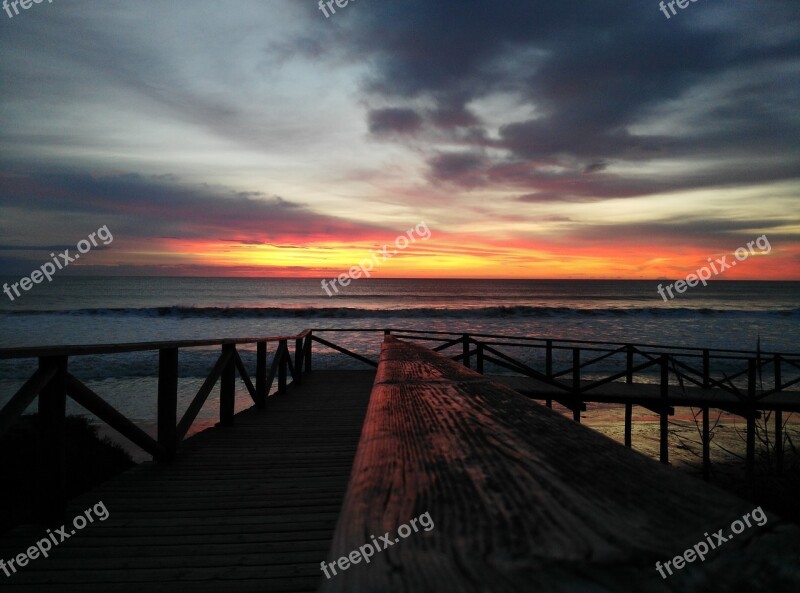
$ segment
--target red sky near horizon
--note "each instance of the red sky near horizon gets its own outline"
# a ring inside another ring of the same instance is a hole
[[[631,243],[602,250],[577,246],[571,248],[542,242],[498,241],[481,237],[437,232],[429,227],[427,240],[413,232],[414,241],[405,243],[407,234],[374,233],[374,239],[363,237],[353,242],[322,240],[303,243],[304,237],[284,237],[286,244],[257,244],[230,241],[166,239],[154,242],[145,252],[134,245],[115,244],[116,249],[94,255],[93,269],[114,273],[115,268],[125,273],[144,265],[159,274],[261,277],[334,277],[357,265],[372,266],[371,275],[377,278],[558,278],[680,279],[702,267],[709,267],[715,280],[800,280],[800,268],[794,264],[800,257],[800,250],[796,246],[775,248],[770,240],[755,236],[740,245],[729,241],[728,249],[710,250],[702,246],[684,248],[682,253],[665,253],[661,246]],[[740,247],[742,261],[738,261],[733,251]],[[385,244],[389,257],[381,256]]]

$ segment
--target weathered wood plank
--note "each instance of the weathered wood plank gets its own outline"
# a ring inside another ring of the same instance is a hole
[[[435,591],[614,591],[799,590],[800,530],[770,514],[768,526],[749,529],[701,562],[690,565],[665,581],[655,569],[655,562],[670,560],[703,538],[702,534],[723,528],[752,509],[752,505],[651,460],[569,420],[502,385],[461,369],[433,352],[387,337],[344,507],[328,560],[334,561],[387,532],[394,538],[398,527],[427,512],[436,527],[415,533],[373,556],[369,564],[357,563],[323,583],[322,592]]]
[[[109,513],[107,521],[92,523],[52,550],[48,559],[38,559],[10,578],[0,574],[0,588],[21,592],[97,592],[220,591],[233,593],[251,591],[315,591],[322,576],[318,565],[327,552],[346,489],[375,373],[320,371],[306,377],[302,386],[290,386],[285,397],[269,397],[263,410],[252,408],[236,415],[235,427],[218,427],[201,432],[184,442],[170,465],[145,463],[69,503],[67,521],[102,500]],[[42,527],[24,526],[0,537],[0,558],[13,558],[45,535]]]

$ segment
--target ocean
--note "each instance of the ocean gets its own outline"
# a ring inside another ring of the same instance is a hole
[[[69,277],[56,278],[50,283],[37,285],[12,302],[3,294],[0,300],[0,347],[211,338],[295,333],[307,327],[407,327],[453,331],[491,332],[564,338],[670,343],[678,342],[687,346],[754,348],[760,336],[762,348],[783,351],[797,351],[800,334],[800,282],[750,282],[720,281],[693,288],[665,303],[656,290],[658,281],[360,279],[341,289],[339,295],[328,297],[317,279],[181,278],[151,277]]]
[[[788,352],[800,352],[800,283],[719,281],[690,289],[667,303],[657,294],[658,281],[359,279],[329,298],[317,279],[183,278],[156,277],[88,277],[66,276],[35,286],[12,303],[4,294],[0,303],[0,347],[129,342],[290,335],[307,328],[401,328],[659,344]],[[70,371],[127,414],[147,425],[154,423],[157,353],[135,353],[101,357],[77,357],[70,360]],[[181,352],[181,400],[186,406],[213,364],[217,349],[198,349]],[[35,369],[35,360],[0,361],[0,405],[4,404]],[[332,340],[375,358],[379,352],[380,332],[337,334]],[[314,357],[315,367],[359,368],[359,362],[319,348]],[[213,397],[202,414],[209,424],[216,417]],[[237,396],[237,410],[250,404],[240,384]],[[253,361],[252,349],[244,347],[243,359]]]

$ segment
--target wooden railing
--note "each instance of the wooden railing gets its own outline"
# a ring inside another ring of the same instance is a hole
[[[311,370],[313,334],[309,329],[293,336],[123,344],[6,349],[0,350],[0,359],[38,358],[38,368],[0,411],[0,434],[4,433],[25,410],[38,398],[38,411],[41,423],[38,440],[37,508],[45,521],[58,521],[64,515],[66,486],[64,434],[66,399],[70,398],[162,463],[172,460],[216,384],[220,383],[219,424],[224,426],[233,425],[237,372],[257,408],[263,408],[277,378],[276,395],[286,393],[289,376],[294,383],[301,383],[303,374]],[[77,356],[118,354],[158,350],[157,438],[153,438],[69,371],[69,359]],[[179,351],[183,349],[220,346],[220,354],[201,386],[181,417],[177,417]],[[236,346],[256,345],[256,367],[253,382]],[[269,359],[268,344],[277,345]]]
[[[437,343],[432,349],[439,352],[456,347],[461,351],[450,358],[470,368],[474,358],[477,371],[482,374],[487,363],[538,380],[558,391],[554,399],[572,409],[576,421],[594,389],[623,378],[630,384],[641,371],[657,368],[663,403],[650,409],[660,412],[663,432],[671,409],[668,394],[671,374],[682,386],[683,380],[703,388],[719,388],[740,397],[735,412],[746,416],[749,430],[765,404],[764,398],[800,383],[800,376],[786,381],[785,371],[800,370],[800,355],[736,350],[689,348],[580,340],[560,340],[475,333],[460,333],[376,328],[314,328],[293,335],[253,338],[0,349],[0,359],[38,359],[38,368],[0,411],[0,435],[37,399],[41,425],[38,445],[40,510],[48,517],[62,517],[65,506],[64,424],[67,396],[158,460],[165,464],[172,460],[216,384],[220,384],[219,424],[225,426],[233,425],[237,372],[257,408],[263,408],[277,379],[276,395],[285,394],[289,379],[299,384],[304,374],[312,370],[312,342],[377,368],[377,361],[316,335],[325,332],[343,336],[349,333],[386,333],[405,340]],[[69,359],[80,356],[117,354],[158,350],[157,437],[153,438],[69,371]],[[183,415],[177,418],[179,350],[201,347],[220,347],[219,356]],[[620,368],[586,382],[585,369],[600,362],[624,355],[626,361]],[[499,349],[535,349],[544,352],[543,368],[536,367]],[[236,346],[256,344],[256,367],[253,382]],[[722,377],[712,377],[712,366],[722,360],[743,362],[744,369]],[[772,370],[775,384],[769,389],[756,389],[760,373],[768,365]],[[566,352],[571,364],[562,370],[555,369],[556,354]],[[629,423],[631,404],[626,404],[626,445],[630,445]],[[748,431],[748,460],[754,447],[753,430]],[[747,376],[747,389],[737,388],[735,380]],[[776,407],[776,431],[781,423],[781,408]],[[667,459],[666,440],[662,440],[662,461]],[[708,423],[708,407],[704,407],[704,426]],[[693,359],[701,361],[700,368],[688,363]],[[277,345],[269,358],[269,344]]]
[[[590,340],[567,340],[474,333],[461,333],[408,330],[385,330],[396,337],[408,340],[439,343],[431,349],[438,352],[457,347],[461,352],[450,357],[470,368],[474,356],[476,371],[483,374],[486,362],[541,382],[557,393],[545,402],[550,407],[553,399],[572,411],[576,421],[599,387],[623,380],[632,385],[636,376],[649,369],[654,370],[661,398],[655,403],[637,402],[660,416],[660,460],[668,463],[668,417],[674,413],[675,398],[670,397],[670,385],[685,391],[686,384],[706,390],[719,388],[732,396],[732,401],[715,403],[713,407],[744,417],[747,423],[746,440],[746,466],[748,475],[753,476],[755,455],[755,424],[764,409],[774,412],[776,472],[781,474],[783,459],[783,411],[800,409],[800,392],[789,389],[800,383],[800,355],[774,352],[683,347],[664,345],[648,345]],[[710,462],[709,404],[703,403],[701,407],[703,427],[702,434],[704,474],[708,477]],[[538,350],[544,353],[543,368],[537,369],[516,357],[503,352],[499,348]],[[625,355],[623,360],[614,370],[594,371],[592,379],[586,379],[586,369],[601,362]],[[625,401],[625,445],[631,447],[632,401]],[[561,370],[554,369],[554,355],[558,353],[565,353],[570,364]],[[724,364],[738,368],[714,377],[711,370]],[[769,397],[782,392],[791,394],[792,402],[776,401]],[[771,373],[772,385],[764,388],[762,379],[765,369]],[[796,373],[793,378],[786,380],[786,371]],[[652,384],[653,376],[646,380]]]
[[[417,341],[436,341],[441,343],[431,349],[439,352],[457,346],[463,349],[461,353],[452,357],[471,369],[473,356],[479,373],[485,362],[491,362],[500,367],[541,380],[570,392],[587,392],[597,387],[624,377],[629,384],[637,372],[657,364],[665,356],[674,377],[704,388],[718,387],[737,395],[744,395],[734,381],[746,375],[749,383],[755,385],[762,369],[769,368],[773,371],[773,388],[760,390],[758,397],[762,398],[800,383],[800,375],[789,381],[783,381],[783,369],[791,368],[800,370],[800,355],[763,351],[699,348],[652,344],[587,340],[564,340],[479,333],[465,333],[407,330],[384,330],[399,338]],[[581,370],[613,356],[625,353],[627,365],[618,372],[580,386]],[[545,369],[538,370],[496,349],[506,347],[540,350],[545,354]],[[712,375],[712,361],[743,361],[743,369],[716,379]],[[558,352],[571,352],[571,364],[563,370],[554,370],[554,354]],[[682,358],[701,361],[700,368],[687,364]],[[582,353],[601,353],[590,360],[582,360]],[[571,386],[555,380],[566,376],[571,378]],[[637,355],[646,361],[637,365],[634,361]]]

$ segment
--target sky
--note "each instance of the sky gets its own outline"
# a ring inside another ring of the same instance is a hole
[[[402,0],[354,0],[320,11],[317,0],[136,0],[54,0],[0,13],[0,275],[23,276],[105,225],[114,238],[69,267],[70,274],[334,277],[424,221],[431,238],[410,244],[373,272],[376,277],[570,278],[679,278],[765,234],[771,248],[724,272],[727,279],[800,279],[800,4],[795,0],[697,0],[667,19],[656,0]]]

